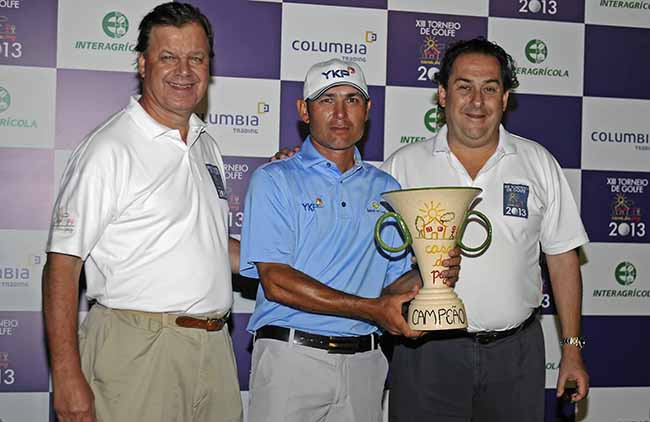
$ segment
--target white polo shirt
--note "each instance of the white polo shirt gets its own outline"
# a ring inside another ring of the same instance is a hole
[[[170,129],[156,122],[139,104],[136,97],[132,97],[128,106],[113,116],[76,148],[69,160],[62,178],[59,195],[55,203],[47,251],[78,256],[85,260],[87,295],[107,307],[155,312],[185,312],[193,314],[229,310],[232,303],[231,272],[228,253],[228,209],[222,160],[216,141],[205,132],[203,122],[192,114],[186,145],[181,139],[179,131]]]
[[[487,251],[479,257],[464,257],[461,264],[460,278],[454,289],[465,304],[470,332],[489,330],[503,330],[515,327],[524,321],[542,301],[542,280],[539,262],[540,250],[550,255],[563,253],[585,244],[588,240],[575,201],[559,164],[544,147],[535,142],[510,134],[501,126],[497,150],[473,180],[454,154],[450,151],[447,140],[447,129],[445,125],[435,138],[407,146],[397,151],[383,163],[382,169],[394,176],[404,188],[431,186],[469,186],[483,188],[474,209],[482,212],[490,219],[493,229],[492,243]],[[479,246],[486,237],[485,229],[476,222],[468,225],[463,241],[468,246]]]

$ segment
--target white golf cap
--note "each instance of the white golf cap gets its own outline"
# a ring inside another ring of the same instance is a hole
[[[352,62],[347,62],[337,59],[332,59],[324,62],[317,63],[311,67],[307,73],[304,83],[303,92],[303,99],[308,100],[313,100],[317,98],[328,89],[335,86],[345,85],[349,85],[358,89],[367,100],[369,97],[368,89],[363,72],[357,64]]]

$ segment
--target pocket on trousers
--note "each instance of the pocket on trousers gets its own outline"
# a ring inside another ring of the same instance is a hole
[[[112,311],[110,317],[110,330],[102,347],[97,351],[94,366],[95,385],[108,398],[128,397],[130,391],[143,379],[150,379],[158,364],[160,354],[166,352],[157,344],[164,330],[152,331],[137,328],[123,321]]]
[[[267,343],[266,345],[264,340],[259,340],[254,343],[251,364],[251,371],[249,379],[249,389],[253,390],[253,387],[262,387],[270,383],[270,374],[268,370],[264,371],[265,366],[264,363],[266,362],[268,353],[269,352]]]

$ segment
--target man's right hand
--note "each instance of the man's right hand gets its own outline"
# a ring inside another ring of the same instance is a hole
[[[80,373],[75,376],[67,376],[58,382],[54,382],[53,395],[53,405],[59,422],[97,422],[94,404],[94,395],[83,375]]]
[[[415,286],[410,290],[404,293],[394,294],[384,294],[377,299],[377,304],[378,308],[374,320],[383,328],[391,334],[404,336],[413,338],[421,336],[424,332],[411,329],[402,314],[402,305],[411,301],[418,294],[419,287]]]

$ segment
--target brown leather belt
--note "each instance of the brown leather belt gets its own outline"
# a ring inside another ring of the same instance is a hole
[[[192,316],[169,313],[150,312],[134,310],[116,309],[112,309],[112,311],[125,313],[145,317],[157,321],[163,326],[174,326],[184,328],[200,329],[211,332],[220,331],[227,324],[228,314],[216,317],[218,314],[203,316]]]
[[[352,354],[365,352],[379,348],[379,336],[375,333],[362,336],[327,336],[310,333],[298,330],[294,330],[293,344],[300,345],[325,350],[329,353],[334,354]],[[290,329],[288,328],[270,325],[266,325],[255,331],[255,340],[262,339],[273,339],[288,342],[290,338]]]
[[[188,316],[178,316],[175,320],[175,324],[180,327],[189,328],[201,329],[212,332],[213,331],[219,331],[225,326],[226,322],[225,318],[213,319],[214,318],[201,319]]]

